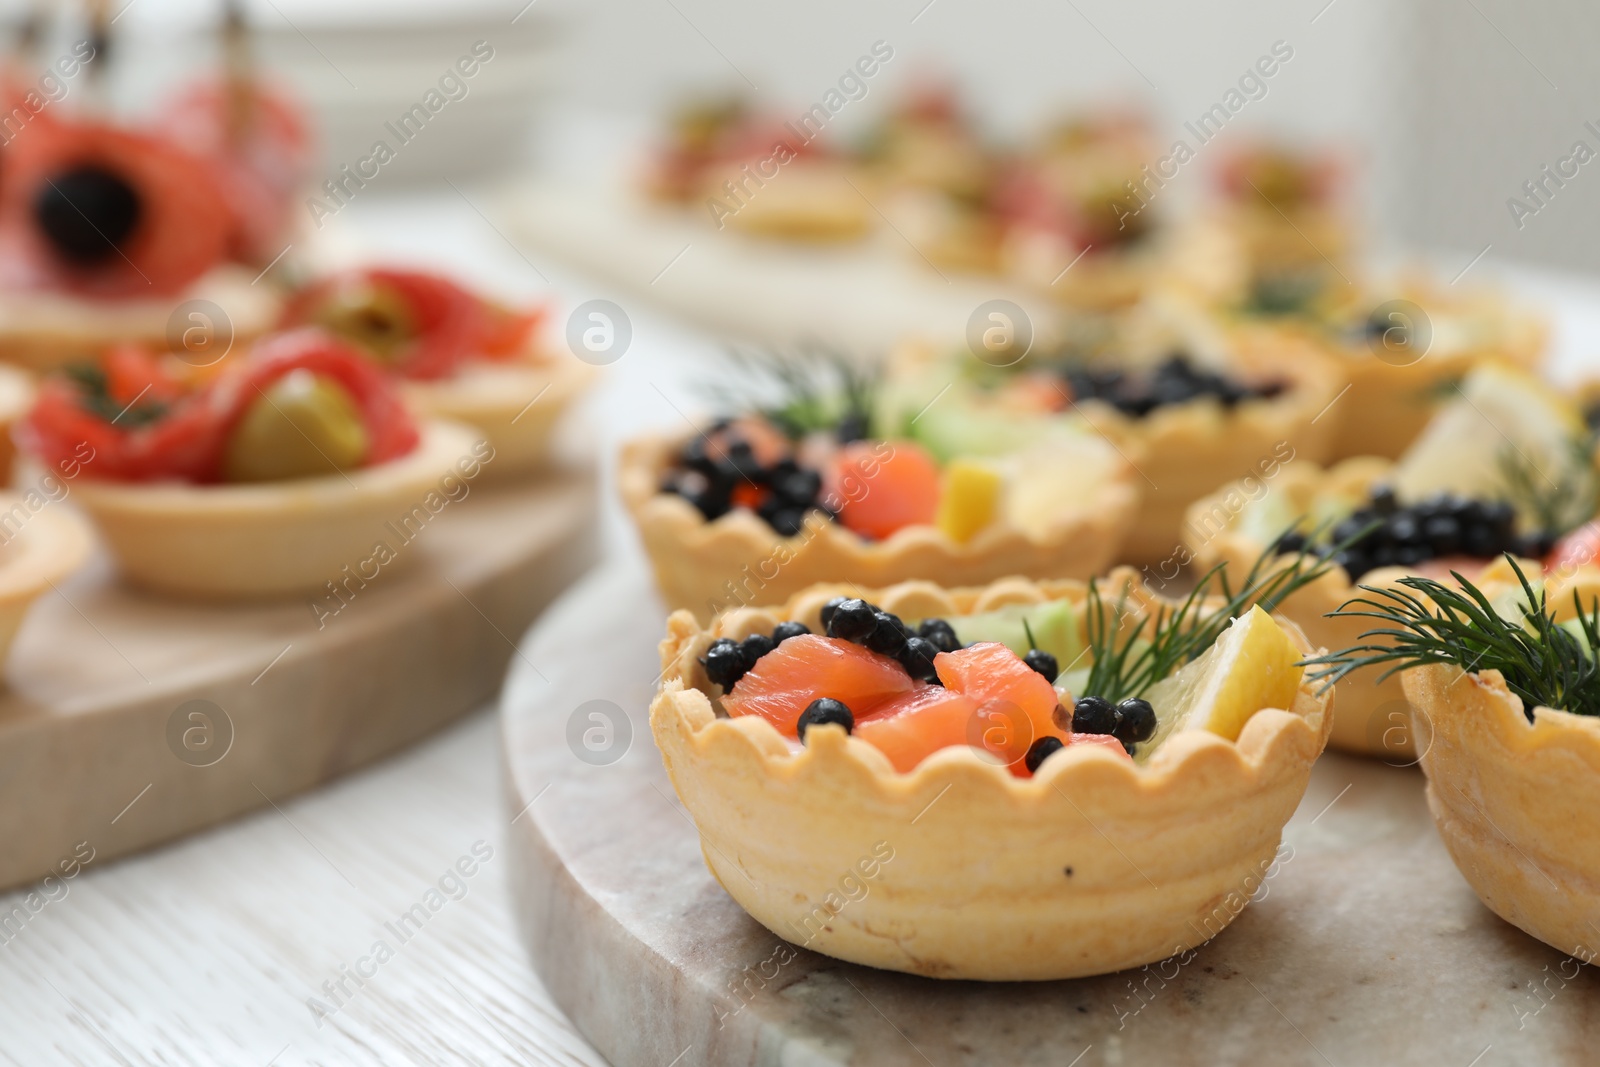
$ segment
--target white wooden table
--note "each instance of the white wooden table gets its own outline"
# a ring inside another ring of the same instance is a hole
[[[550,1003],[511,929],[502,843],[511,816],[503,801],[490,708],[449,732],[367,772],[158,851],[115,863],[95,863],[51,893],[17,936],[0,933],[0,1056],[2,1064],[249,1065],[449,1063],[598,1064],[603,1062]],[[528,263],[485,218],[491,200],[468,190],[471,200],[450,194],[402,201],[359,200],[339,218],[377,252],[404,254],[493,283],[507,293],[553,292],[563,310],[603,295],[545,263]],[[609,456],[616,440],[645,426],[678,425],[695,403],[686,368],[714,351],[714,345],[630,305],[635,340],[590,407],[602,455]],[[1523,288],[1561,309],[1560,365],[1569,372],[1600,353],[1600,290],[1588,283],[1528,274]],[[436,909],[404,943],[390,929],[459,863],[474,874],[446,884]],[[611,500],[608,471],[606,538],[629,537]],[[16,892],[0,898],[0,917],[26,899]],[[396,950],[380,963],[371,954],[380,938]],[[312,997],[335,1011],[324,1019],[307,1003]],[[349,974],[358,968],[370,975],[359,988]]]

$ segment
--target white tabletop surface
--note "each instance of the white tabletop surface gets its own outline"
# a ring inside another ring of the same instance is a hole
[[[503,841],[511,814],[503,804],[493,709],[485,709],[460,726],[364,773],[151,853],[118,862],[91,863],[0,948],[0,1063],[165,1065],[474,1063],[599,1064],[603,1062],[555,1008],[529,966],[511,924]],[[551,264],[525,260],[494,227],[492,198],[470,190],[426,198],[360,200],[339,218],[366,247],[464,273],[509,295],[552,294],[564,309],[601,295]],[[677,424],[694,407],[687,368],[716,351],[714,343],[681,330],[642,307],[626,306],[634,326],[634,342],[592,401],[588,424],[604,454],[640,426]],[[334,1006],[322,983],[339,981],[388,929],[475,846],[493,853],[421,930],[357,988],[335,1014],[320,1020],[307,1002],[313,997]],[[1560,370],[1568,375],[1600,353],[1600,289],[1589,283],[1519,271],[1521,287],[1561,312],[1557,340]],[[608,493],[606,536],[609,552],[631,550],[630,538]],[[0,915],[20,903],[24,893],[0,897]]]

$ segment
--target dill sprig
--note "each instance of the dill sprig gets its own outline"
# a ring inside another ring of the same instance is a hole
[[[774,350],[730,348],[727,355],[732,373],[721,380],[705,384],[706,391],[729,415],[760,413],[794,441],[813,431],[848,429],[852,437],[870,437],[882,371],[875,365],[863,366],[848,355],[816,341],[801,342],[791,354]]]
[[[1389,664],[1379,680],[1415,666],[1440,663],[1455,665],[1468,672],[1499,670],[1511,691],[1521,698],[1531,723],[1533,707],[1545,706],[1583,715],[1600,715],[1600,670],[1594,651],[1600,647],[1600,597],[1586,611],[1576,590],[1572,599],[1581,633],[1555,621],[1544,587],[1535,588],[1512,556],[1506,556],[1522,588],[1523,599],[1516,604],[1521,618],[1506,618],[1480,589],[1453,571],[1459,590],[1427,577],[1411,576],[1398,580],[1406,589],[1358,587],[1369,595],[1348,601],[1332,616],[1370,618],[1382,624],[1361,634],[1362,639],[1387,638],[1392,644],[1367,643],[1304,661],[1315,668],[1311,678],[1333,684],[1358,668]]]
[[[1219,564],[1203,574],[1184,600],[1161,604],[1153,615],[1146,614],[1131,622],[1126,587],[1113,603],[1102,597],[1097,580],[1091,580],[1086,601],[1086,637],[1092,661],[1083,692],[1115,702],[1143,695],[1151,686],[1207,651],[1233,619],[1257,604],[1270,613],[1290,595],[1334,569],[1333,557],[1342,545],[1317,553],[1302,549],[1288,562],[1270,546],[1253,564],[1236,590],[1224,564]]]
[[[1502,449],[1498,458],[1508,500],[1518,511],[1533,518],[1539,531],[1560,536],[1589,521],[1600,508],[1600,487],[1591,454],[1592,443],[1586,438],[1574,438],[1568,442],[1568,462],[1564,463],[1559,478],[1552,480],[1521,451],[1509,445]]]

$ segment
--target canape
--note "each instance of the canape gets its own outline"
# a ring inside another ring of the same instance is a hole
[[[1280,610],[1302,628],[1313,643],[1340,650],[1361,643],[1371,621],[1336,612],[1358,594],[1357,585],[1392,589],[1405,576],[1420,573],[1445,581],[1455,572],[1475,581],[1509,552],[1525,559],[1524,567],[1567,570],[1593,559],[1600,547],[1592,519],[1597,508],[1595,470],[1583,451],[1582,426],[1571,407],[1530,379],[1485,367],[1462,384],[1463,396],[1442,411],[1399,463],[1375,457],[1349,459],[1327,468],[1299,461],[1223,487],[1190,507],[1184,529],[1186,553],[1158,577],[1165,582],[1176,576],[1179,565],[1245,567],[1267,549],[1295,553],[1308,545],[1333,554],[1338,566],[1285,601]],[[1340,676],[1331,745],[1345,751],[1403,759],[1414,756],[1419,739],[1398,677],[1364,666]]]
[[[740,609],[703,630],[686,611],[673,614],[661,650],[665,678],[651,708],[651,728],[674,786],[700,831],[704,859],[716,879],[759,923],[799,945],[852,962],[947,979],[1044,980],[1106,973],[1173,956],[1212,938],[1231,922],[1270,871],[1281,834],[1327,736],[1330,697],[1304,682],[1298,661],[1311,650],[1302,634],[1236,597],[1163,603],[1122,570],[1101,586],[1010,579],[979,589],[949,590],[921,581],[866,594],[840,585],[815,586],[776,609]]]
[[[947,440],[935,450],[918,425],[894,424],[892,436],[877,436],[872,390],[853,387],[835,401],[815,395],[796,395],[773,407],[747,406],[741,414],[686,434],[645,436],[623,446],[618,486],[640,532],[667,604],[710,616],[732,605],[777,603],[821,579],[883,585],[918,577],[976,584],[1012,574],[1046,577],[1087,577],[1107,567],[1132,522],[1138,495],[1128,462],[1084,424],[1063,421],[1001,451],[989,447],[964,455]],[[971,441],[985,436],[980,423],[972,423]]]
[[[1109,311],[1131,306],[1143,296],[1165,260],[1159,217],[1163,209],[1131,194],[1142,178],[1141,169],[1153,156],[1151,134],[1146,124],[1133,116],[1109,114],[1082,117],[1062,125],[1007,171],[995,199],[1004,228],[1003,271],[1046,290],[1063,303],[1081,310]]]
[[[7,150],[5,179],[0,180],[0,270],[6,295],[0,301],[0,358],[44,371],[96,355],[111,343],[136,342],[161,350],[203,350],[244,342],[270,327],[280,305],[270,288],[252,285],[253,272],[226,263],[233,224],[216,170],[163,138],[101,124],[55,120],[34,127]]]
[[[1600,890],[1600,676],[1594,667],[1600,639],[1600,573],[1591,568],[1542,581],[1523,574],[1511,561],[1479,585],[1449,586],[1419,577],[1403,579],[1401,590],[1371,591],[1346,610],[1367,612],[1367,624],[1395,632],[1394,642],[1348,649],[1325,659],[1336,674],[1355,667],[1399,669],[1407,697],[1430,727],[1431,743],[1421,755],[1429,805],[1438,830],[1458,869],[1484,904],[1502,918],[1550,946],[1589,963],[1600,939],[1594,920]]]
[[[1221,225],[1240,243],[1260,296],[1269,299],[1272,286],[1292,287],[1328,273],[1335,273],[1353,261],[1355,226],[1337,204],[1339,167],[1331,157],[1300,152],[1286,145],[1263,143],[1248,145],[1232,153],[1219,169],[1217,183],[1222,201],[1217,211]]]
[[[1526,370],[1537,370],[1545,358],[1548,329],[1543,318],[1486,287],[1443,287],[1414,274],[1357,286],[1337,277],[1326,277],[1304,291],[1271,298],[1278,303],[1253,303],[1234,312],[1284,330],[1316,344],[1333,360],[1349,387],[1327,416],[1332,429],[1330,459],[1365,455],[1397,458],[1422,430],[1440,404],[1454,396],[1454,385],[1481,363],[1495,360]]]
[[[73,497],[94,521],[125,579],[157,592],[212,599],[277,597],[322,591],[358,572],[366,579],[417,554],[406,547],[493,457],[492,448],[466,428],[444,422],[415,423],[386,375],[358,354],[314,330],[278,335],[203,386],[186,384],[165,362],[132,348],[115,349],[98,365],[82,366],[46,382],[18,432],[20,450],[45,469],[77,460]]]
[[[867,135],[857,156],[863,183],[886,216],[916,250],[938,267],[991,274],[1000,272],[1003,228],[996,200],[1007,161],[987,143],[978,124],[961,107],[954,91],[946,86],[924,85],[912,93]]]
[[[1058,420],[1086,421],[1136,467],[1135,484],[1141,495],[1138,515],[1117,559],[1158,564],[1180,550],[1184,511],[1193,501],[1228,479],[1272,470],[1297,457],[1319,460],[1326,454],[1328,428],[1318,417],[1339,392],[1337,375],[1306,346],[1254,329],[1239,329],[1228,336],[1168,335],[1164,329],[1148,340],[1114,340],[1096,353],[1030,354],[1003,368],[969,357],[945,358],[925,347],[907,346],[897,352],[889,371],[899,397],[911,404],[903,383],[946,381],[957,383],[917,421],[927,436],[942,431],[945,422],[982,421],[1001,442],[1024,439]]]
[[[545,464],[555,424],[596,372],[576,358],[559,358],[543,350],[538,339],[544,310],[511,311],[441,276],[425,272],[387,268],[363,268],[342,272],[312,283],[291,296],[284,311],[282,326],[316,325],[399,375],[408,400],[422,415],[469,424],[482,432],[496,451],[492,476],[525,474]]]
[[[705,213],[718,230],[728,227],[753,235],[799,242],[828,243],[858,239],[868,232],[875,220],[870,205],[850,182],[848,162],[821,144],[809,127],[801,129],[752,115],[740,100],[716,100],[690,106],[675,116],[669,141],[660,151],[646,182],[648,193],[658,200]]]

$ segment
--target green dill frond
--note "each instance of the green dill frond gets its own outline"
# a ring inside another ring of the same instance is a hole
[[[727,352],[728,372],[718,380],[705,383],[704,388],[726,415],[762,414],[789,437],[796,440],[815,430],[833,431],[848,421],[860,436],[873,436],[873,419],[882,372],[876,365],[863,365],[846,354],[817,342],[802,342],[790,354],[770,349],[747,350],[733,347]]]
[[[1126,588],[1114,602],[1105,600],[1095,579],[1090,582],[1086,604],[1085,635],[1092,659],[1083,695],[1097,695],[1113,702],[1142,695],[1154,684],[1206,652],[1234,619],[1256,604],[1271,613],[1290,595],[1334,569],[1333,557],[1340,545],[1322,555],[1308,551],[1279,555],[1270,547],[1254,562],[1237,589],[1225,566],[1220,564],[1203,574],[1183,600],[1160,605],[1154,614],[1131,619]]]
[[[1576,589],[1572,594],[1578,628],[1556,622],[1543,587],[1535,588],[1512,556],[1506,556],[1521,586],[1522,600],[1516,604],[1520,618],[1506,618],[1480,589],[1453,571],[1459,589],[1422,576],[1400,578],[1402,589],[1359,586],[1366,595],[1347,602],[1333,616],[1373,619],[1377,625],[1361,634],[1362,639],[1385,638],[1389,643],[1366,643],[1305,661],[1314,670],[1311,677],[1331,685],[1360,668],[1388,665],[1380,680],[1401,671],[1428,664],[1451,664],[1471,673],[1498,669],[1510,690],[1522,699],[1531,722],[1533,707],[1545,706],[1583,715],[1600,715],[1600,671],[1595,652],[1600,646],[1600,597],[1585,608]]]

